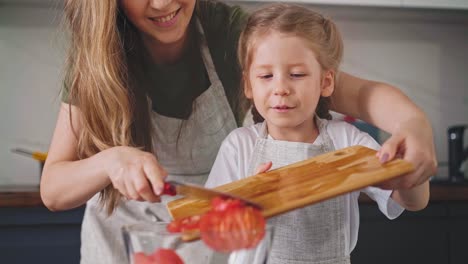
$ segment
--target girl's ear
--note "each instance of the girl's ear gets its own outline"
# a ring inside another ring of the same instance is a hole
[[[324,72],[321,84],[321,96],[326,97],[327,97],[331,96],[334,90],[334,85],[335,75],[334,71],[330,70]]]
[[[242,78],[242,82],[244,89],[244,93],[247,99],[253,99],[252,91],[249,79],[248,80],[248,76],[244,71]]]

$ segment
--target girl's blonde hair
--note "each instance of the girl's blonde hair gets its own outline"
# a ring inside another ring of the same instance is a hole
[[[140,72],[137,52],[140,48],[136,29],[129,23],[119,9],[118,1],[68,0],[65,6],[65,18],[68,22],[70,34],[70,46],[68,52],[65,86],[68,92],[68,101],[79,108],[82,114],[82,128],[77,136],[78,140],[78,157],[82,159],[114,146],[132,146],[141,148],[150,152],[152,147],[151,136],[151,126],[149,120],[150,111],[145,90],[136,84]],[[110,215],[121,199],[121,194],[111,185],[101,191],[101,204],[105,206]]]
[[[255,11],[251,14],[243,31],[240,36],[238,48],[238,56],[243,75],[242,86],[246,85],[246,77],[249,71],[257,41],[271,32],[278,32],[284,34],[290,34],[302,38],[316,55],[316,58],[323,71],[331,70],[335,73],[334,77],[336,81],[339,65],[342,59],[343,53],[343,44],[342,39],[337,27],[331,20],[326,18],[320,14],[309,9],[301,6],[286,4],[273,4]],[[332,119],[329,111],[330,97],[321,97],[318,104],[316,112],[319,117],[323,118]],[[253,106],[252,110],[255,122],[263,121],[263,119]]]

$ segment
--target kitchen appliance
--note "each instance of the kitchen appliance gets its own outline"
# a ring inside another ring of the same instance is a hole
[[[361,146],[350,147],[316,156],[306,160],[283,167],[226,184],[215,188],[216,190],[235,195],[256,203],[263,207],[262,214],[267,218],[344,194],[386,181],[415,170],[412,164],[401,159],[394,159],[386,163],[382,164],[376,156],[376,150]],[[175,220],[194,215],[201,215],[210,209],[210,203],[206,200],[184,198],[169,202],[167,206],[171,215]]]
[[[448,134],[448,153],[449,175],[450,181],[455,182],[460,182],[465,181],[464,174],[461,169],[461,164],[462,166],[463,161],[467,159],[468,151],[468,147],[464,149],[463,138],[464,140],[464,132],[468,125],[456,125],[448,128],[447,132]]]

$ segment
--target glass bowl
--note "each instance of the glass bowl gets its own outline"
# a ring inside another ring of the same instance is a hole
[[[181,234],[177,234],[171,233],[166,230],[167,223],[163,222],[158,222],[154,223],[146,223],[127,225],[122,228],[122,232],[129,264],[151,264],[162,263],[152,258],[157,252],[167,252],[168,250],[173,250],[184,264],[220,264],[224,263],[235,264],[242,264],[246,263],[253,264],[265,264],[268,257],[271,245],[273,234],[273,227],[269,225],[266,226],[265,234],[262,240],[253,248],[232,251],[228,253],[216,251],[205,244],[202,240],[198,240],[190,242],[183,242]],[[180,263],[170,257],[164,257],[168,261],[163,263]]]

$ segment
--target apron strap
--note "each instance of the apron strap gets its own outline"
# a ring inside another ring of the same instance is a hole
[[[207,44],[204,31],[200,21],[198,17],[195,17],[195,22],[199,33],[201,34],[202,38],[202,42],[200,46],[201,46],[202,58],[205,64],[206,70],[208,74],[209,79],[212,84],[215,83],[220,82],[220,80],[216,72],[216,70],[213,62],[212,57]]]

